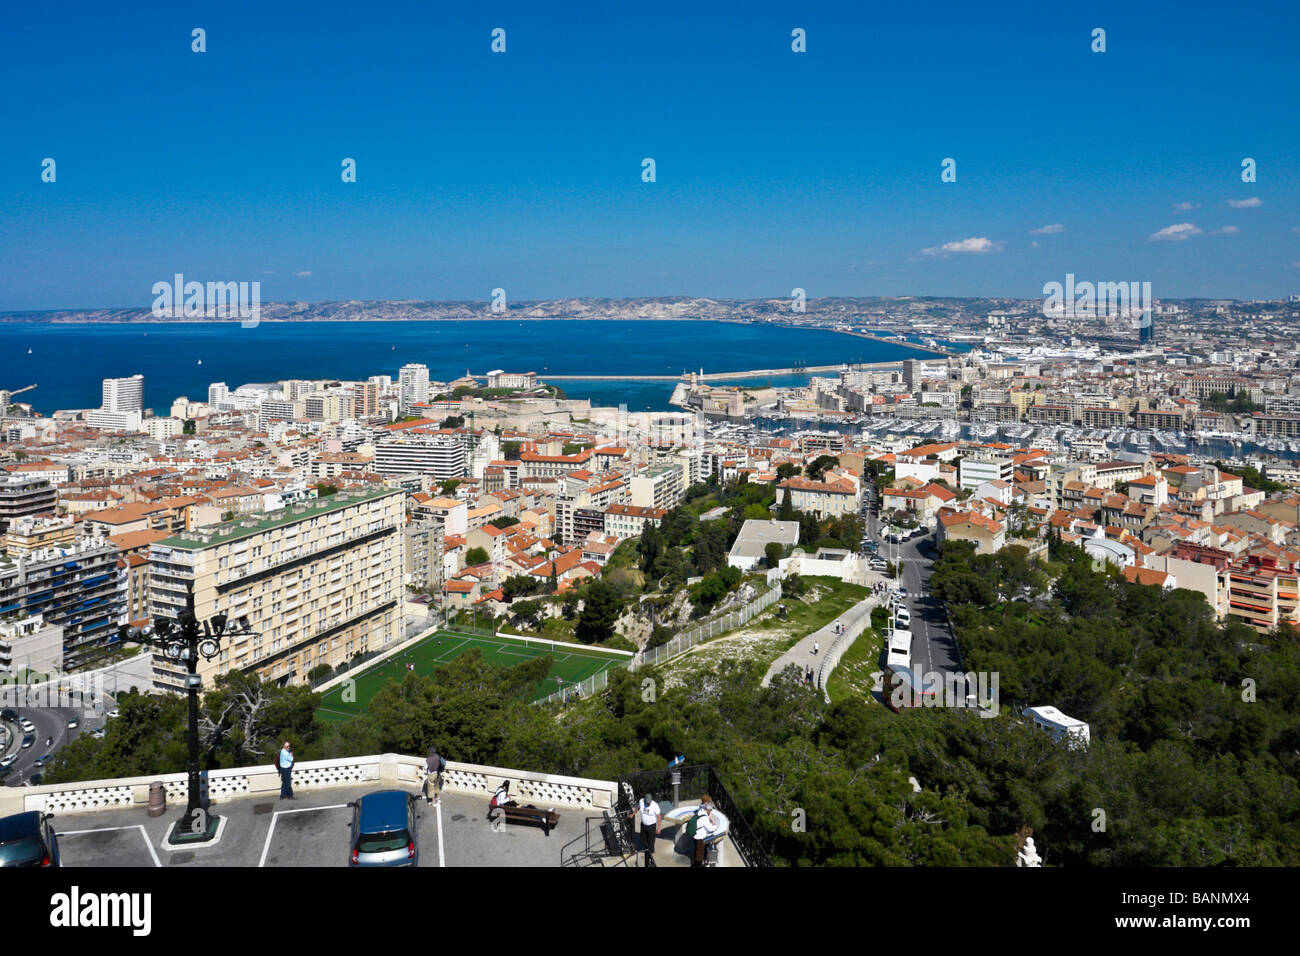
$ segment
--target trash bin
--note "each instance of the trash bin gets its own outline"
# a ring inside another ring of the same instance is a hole
[[[166,804],[165,788],[163,783],[157,781],[150,784],[149,794],[148,813],[149,817],[157,817],[165,814]]]

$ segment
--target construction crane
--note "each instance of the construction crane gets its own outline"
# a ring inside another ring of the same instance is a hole
[[[7,393],[10,398],[28,391],[35,389],[37,387],[36,383]]]

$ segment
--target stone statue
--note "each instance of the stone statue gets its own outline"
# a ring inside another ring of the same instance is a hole
[[[1030,837],[1025,840],[1024,845],[1017,855],[1016,862],[1017,867],[1026,867],[1037,868],[1042,866],[1042,860],[1036,851],[1033,839]]]

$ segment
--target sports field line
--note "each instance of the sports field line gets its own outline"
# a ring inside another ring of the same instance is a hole
[[[438,654],[433,658],[432,663],[447,663],[454,659],[454,652],[458,651],[469,643],[469,640],[463,640],[453,648],[445,649]],[[453,653],[453,657],[444,658],[443,654]]]
[[[328,713],[350,718],[356,717],[361,712],[341,711],[333,708],[321,706],[318,710],[323,713]]]

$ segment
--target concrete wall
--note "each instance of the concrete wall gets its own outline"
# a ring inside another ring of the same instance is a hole
[[[179,773],[24,787],[0,787],[0,817],[37,809],[55,813],[92,812],[98,810],[137,807],[143,812],[147,809],[151,782],[164,783],[168,808],[183,807],[187,802],[188,778],[183,771]],[[614,782],[536,773],[517,769],[488,767],[448,761],[444,776],[444,790],[491,795],[503,780],[511,780],[511,791],[526,801],[603,810],[615,805],[617,788]],[[337,787],[349,787],[373,782],[377,790],[388,787],[417,788],[422,784],[423,757],[388,754],[296,763],[292,774],[295,792],[311,792]],[[269,759],[259,766],[205,772],[204,785],[214,807],[233,799],[278,794],[280,786],[279,776]]]

